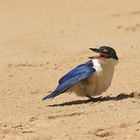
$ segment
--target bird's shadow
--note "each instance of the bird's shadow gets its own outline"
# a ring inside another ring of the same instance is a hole
[[[129,98],[133,98],[134,97],[134,93],[133,92],[129,94],[122,93],[114,97],[106,96],[108,97],[99,97],[91,99],[85,100],[78,100],[67,102],[62,103],[58,104],[49,105],[46,107],[52,107],[65,106],[69,106],[82,104],[86,104],[92,102],[93,103],[98,102],[111,101],[111,100],[116,101],[123,100]]]

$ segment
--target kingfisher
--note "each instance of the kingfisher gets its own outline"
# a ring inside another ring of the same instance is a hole
[[[51,99],[63,93],[68,92],[72,92],[76,93],[76,95],[83,97],[87,97],[90,99],[94,99],[93,96],[97,96],[101,94],[107,90],[110,87],[114,72],[115,68],[115,67],[118,63],[118,57],[116,52],[112,47],[106,46],[102,46],[98,48],[88,48],[98,54],[95,56],[89,57],[89,61],[78,66],[70,71],[61,78],[58,82],[59,83],[55,90],[45,97],[42,100]]]

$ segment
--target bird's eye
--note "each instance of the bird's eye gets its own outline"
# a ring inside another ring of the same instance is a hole
[[[101,50],[105,53],[108,53],[108,50],[105,49]]]

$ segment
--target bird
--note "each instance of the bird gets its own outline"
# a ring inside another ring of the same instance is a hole
[[[115,67],[118,63],[119,60],[116,52],[112,47],[108,46],[102,46],[98,48],[89,48],[89,49],[97,54],[97,55],[90,57],[89,56],[89,61],[79,65],[70,71],[66,74],[58,81],[58,85],[54,91],[53,91],[42,99],[43,100],[53,99],[55,97],[66,92],[72,92],[77,93],[75,94],[82,97],[86,97],[90,99],[94,99],[93,96],[97,96],[102,94],[104,92],[110,87],[112,80],[115,68]]]

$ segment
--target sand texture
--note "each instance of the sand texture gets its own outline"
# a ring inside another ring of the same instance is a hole
[[[21,0],[17,1],[7,1],[1,0],[0,3],[0,140],[88,140],[140,140],[140,44],[140,0],[57,0],[35,1],[31,0],[25,1]],[[88,57],[95,55],[88,48],[101,46],[102,45],[108,45],[113,47],[117,51],[119,58],[119,63],[116,68],[112,84],[108,91],[104,92],[101,99],[97,97],[96,102],[91,102],[86,98],[78,97],[74,94],[63,94],[52,100],[42,102],[42,97],[50,93],[57,86],[59,78],[71,69],[80,64],[88,61]]]

